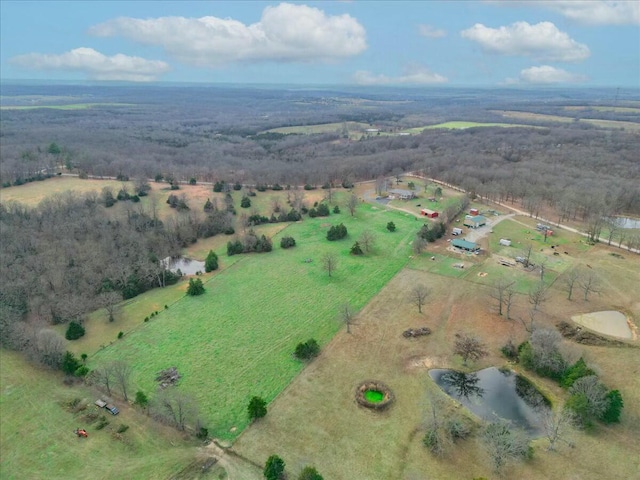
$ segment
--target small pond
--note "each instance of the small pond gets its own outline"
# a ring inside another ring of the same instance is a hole
[[[640,229],[640,219],[625,217],[614,217],[616,218],[616,222],[620,228],[627,229]]]
[[[632,339],[633,335],[632,331],[627,321],[627,317],[622,313],[618,311],[598,311],[571,317],[574,322],[597,332],[616,337],[626,339]]]
[[[163,260],[163,264],[168,267],[169,270],[175,273],[180,270],[183,275],[194,275],[198,272],[205,272],[204,262],[200,261],[192,260],[185,257],[171,258],[173,257],[168,257]]]
[[[548,402],[528,380],[510,370],[502,370],[492,367],[473,373],[466,373],[444,369],[435,369],[428,371],[431,377],[448,395],[462,404],[478,417],[488,421],[495,421],[499,419],[504,419],[523,429],[533,436],[540,435],[540,416],[538,412],[541,408],[548,408]]]

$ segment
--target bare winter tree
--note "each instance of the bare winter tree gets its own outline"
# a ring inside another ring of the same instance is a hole
[[[370,253],[373,249],[375,245],[375,235],[369,230],[364,230],[360,236],[358,240],[363,251],[366,254]]]
[[[122,295],[118,292],[114,291],[111,291],[100,294],[100,303],[106,311],[108,315],[108,321],[113,323],[117,311],[118,305],[122,300]]]
[[[584,296],[584,300],[588,301],[589,294],[594,293],[600,293],[601,291],[599,278],[595,272],[590,270],[584,272],[580,275],[579,284],[582,289]]]
[[[409,299],[410,303],[418,307],[419,313],[422,313],[422,307],[425,305],[429,292],[428,288],[423,284],[419,284],[414,286],[409,295]]]
[[[333,204],[334,196],[334,190],[330,186],[325,190],[324,199],[328,204]]]
[[[123,395],[125,401],[128,401],[128,392],[130,383],[130,379],[132,372],[132,368],[127,362],[120,360],[112,363],[110,367],[113,375],[114,382],[120,389]]]
[[[354,321],[355,317],[355,313],[353,309],[349,303],[344,303],[340,308],[339,315],[342,322],[346,325],[347,329],[347,333],[351,333],[350,328]]]
[[[424,445],[436,456],[442,456],[450,445],[451,441],[445,429],[445,420],[442,413],[446,411],[447,406],[443,398],[437,395],[428,395],[428,401],[430,405],[430,410],[426,422],[426,432],[423,441]]]
[[[514,288],[514,284],[510,284],[505,290],[503,297],[503,302],[505,306],[506,310],[506,316],[507,320],[511,320],[511,309],[515,301],[516,292]]]
[[[534,311],[538,311],[540,307],[548,298],[548,287],[543,282],[539,282],[529,290],[529,303],[531,304]]]
[[[523,265],[526,269],[527,266],[528,268],[531,263],[531,257],[533,249],[533,244],[529,243],[527,246],[523,247],[522,251],[521,252],[521,256],[524,258]]]
[[[322,265],[323,269],[327,272],[329,277],[332,277],[333,272],[335,271],[337,267],[338,259],[336,254],[332,252],[326,252],[321,258]]]
[[[572,296],[575,286],[579,284],[580,274],[579,270],[575,269],[571,269],[564,277],[563,282],[563,286],[567,293],[568,294],[567,299],[572,301]]]
[[[60,366],[65,350],[65,341],[58,333],[53,330],[47,329],[40,329],[35,336],[35,340],[32,344],[32,353],[36,360],[42,364],[52,368],[57,368]]]
[[[487,453],[495,471],[499,472],[507,465],[512,462],[526,458],[529,450],[529,438],[524,432],[518,429],[512,429],[508,423],[504,421],[489,423],[484,430],[480,438],[483,447]]]
[[[415,255],[419,255],[423,252],[426,247],[427,243],[427,241],[417,234],[412,243],[412,248]]]
[[[454,354],[461,356],[463,360],[463,364],[466,366],[469,359],[473,361],[479,360],[481,358],[488,355],[486,347],[479,338],[466,334],[458,333],[455,335],[456,339],[454,345]]]
[[[567,408],[556,409],[555,411],[549,408],[544,407],[537,410],[541,419],[541,424],[545,437],[549,443],[547,451],[555,451],[557,445],[561,443],[573,448],[574,444],[572,440],[572,434],[575,432],[577,421],[575,413],[571,410]]]
[[[352,217],[353,215],[354,217],[358,203],[358,199],[357,195],[353,194],[351,194],[348,199],[347,203],[347,207]]]
[[[156,401],[157,408],[163,417],[171,422],[174,426],[180,430],[185,430],[187,423],[196,419],[198,410],[197,405],[193,397],[178,390],[172,389],[164,389],[158,395]]]
[[[104,387],[107,391],[107,395],[111,395],[111,389],[115,383],[115,378],[113,370],[111,364],[106,364],[95,369],[91,371],[90,378],[89,377],[90,382],[100,387]]]
[[[507,295],[507,291],[516,283],[505,279],[498,279],[492,286],[490,293],[491,298],[495,299],[497,301],[498,309],[498,314],[503,316],[503,305],[505,305],[505,296]]]
[[[600,418],[609,406],[610,400],[607,394],[607,389],[605,385],[601,383],[596,375],[589,375],[576,380],[573,385],[569,388],[569,393],[573,395],[584,395],[586,402],[586,414],[588,418]]]

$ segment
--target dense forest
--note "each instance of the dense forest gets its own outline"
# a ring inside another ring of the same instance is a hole
[[[595,236],[603,220],[617,214],[640,215],[639,131],[620,128],[600,128],[579,118],[640,122],[636,109],[597,109],[619,95],[608,90],[546,91],[488,90],[374,90],[367,92],[348,90],[255,89],[154,86],[148,87],[50,86],[2,85],[2,107],[34,107],[55,99],[56,105],[91,103],[91,108],[57,109],[2,109],[0,136],[0,174],[3,188],[13,188],[27,181],[40,180],[61,171],[96,176],[137,179],[135,194],[143,194],[147,178],[173,182],[204,181],[228,185],[342,185],[415,171],[461,187],[470,193],[505,202],[519,202],[534,215],[545,205],[556,210],[559,220],[576,219],[590,224]],[[160,261],[200,238],[234,231],[235,219],[230,209],[213,205],[202,215],[178,215],[170,222],[161,222],[152,211],[130,209],[118,219],[108,213],[109,195],[55,196],[33,210],[16,204],[0,205],[1,264],[0,301],[3,345],[29,351],[42,358],[43,340],[36,338],[41,325],[73,321],[97,307],[107,307],[154,287],[176,280]],[[530,121],[516,128],[476,127],[457,130],[427,128],[420,133],[398,135],[400,130],[454,121],[517,123],[495,112],[506,110],[573,116],[569,122]],[[266,132],[277,127],[336,123],[335,131],[307,135]],[[353,137],[346,122],[358,122],[378,133]],[[623,92],[624,103],[638,104],[638,92]],[[303,205],[292,205],[294,219]]]

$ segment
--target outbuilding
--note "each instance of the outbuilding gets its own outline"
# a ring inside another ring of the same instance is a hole
[[[424,208],[420,211],[421,215],[425,216],[429,218],[437,218],[439,215],[440,214],[436,211]]]
[[[479,215],[479,210],[475,208],[471,208],[473,209],[470,209],[469,213],[471,214],[469,215],[475,216]]]
[[[457,227],[452,229],[452,235],[456,236],[462,234],[463,230],[461,228],[457,228]]]
[[[451,243],[454,247],[459,248],[463,250],[471,252],[475,252],[480,250],[480,248],[476,243],[467,241],[462,239],[454,239]]]
[[[474,216],[470,215],[466,215],[464,220],[463,225],[472,228],[478,228],[482,226],[486,225],[486,219],[484,216],[480,215]]]
[[[505,239],[500,239],[499,242],[500,245],[503,246],[511,246],[511,240]]]

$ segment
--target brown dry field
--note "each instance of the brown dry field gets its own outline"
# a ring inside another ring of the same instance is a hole
[[[476,440],[464,440],[442,459],[435,458],[422,446],[423,422],[428,405],[426,391],[443,395],[428,376],[428,368],[462,368],[461,360],[450,353],[455,333],[461,331],[476,333],[488,344],[491,354],[471,367],[475,369],[508,364],[498,350],[509,338],[520,343],[527,335],[519,323],[499,317],[494,311],[487,287],[412,269],[409,263],[359,314],[351,335],[343,330],[270,406],[268,415],[245,431],[232,448],[261,465],[270,454],[278,454],[286,461],[288,471],[295,476],[305,465],[312,464],[328,479],[398,480],[496,478]],[[575,449],[561,448],[558,453],[547,452],[545,440],[536,440],[534,458],[526,463],[509,467],[501,478],[534,479],[569,479],[640,478],[640,456],[636,445],[640,434],[640,348],[590,347],[567,342],[574,351],[596,366],[607,387],[620,389],[625,403],[621,424],[613,426],[598,425],[594,432],[577,432]],[[583,255],[577,262],[588,263],[603,276],[604,292],[586,302],[578,298],[569,302],[557,283],[538,323],[550,326],[579,312],[619,309],[631,315],[640,326],[640,256],[626,254],[624,259],[615,259],[608,254],[613,251],[605,246],[596,246]],[[361,382],[370,379],[380,380],[390,386],[396,395],[396,401],[389,410],[377,414],[355,404],[355,388]],[[407,292],[418,283],[425,283],[432,290],[422,315],[407,300]],[[557,384],[527,372],[527,376],[559,406],[567,395]],[[405,328],[427,326],[433,330],[431,336],[407,340],[400,335]],[[524,315],[528,306],[526,298],[520,297],[514,316]]]

